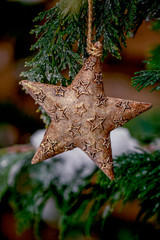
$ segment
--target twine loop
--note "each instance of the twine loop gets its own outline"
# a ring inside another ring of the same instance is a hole
[[[92,29],[93,13],[93,0],[88,0],[88,28],[87,43],[87,47],[86,49],[89,55],[93,55],[99,57],[101,57],[103,53],[103,50],[102,45],[97,45],[92,43]]]

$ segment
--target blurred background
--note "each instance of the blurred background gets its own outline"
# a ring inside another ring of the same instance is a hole
[[[30,51],[30,46],[37,40],[29,32],[34,26],[33,20],[40,11],[46,10],[54,5],[57,1],[43,0],[1,0],[0,5],[0,148],[8,148],[8,152],[14,150],[16,144],[23,144],[26,149],[33,148],[29,145],[31,136],[36,130],[44,128],[44,124],[40,118],[40,114],[36,112],[37,107],[34,103],[33,99],[24,93],[18,83],[21,80],[20,73],[25,70],[24,66],[25,62],[32,58],[34,53]],[[144,22],[134,38],[127,40],[127,47],[122,50],[122,60],[118,60],[109,55],[103,64],[104,84],[106,94],[112,97],[116,97],[141,101],[149,102],[153,104],[153,109],[145,116],[156,116],[155,121],[157,121],[159,115],[160,97],[158,92],[150,92],[149,88],[145,89],[140,92],[131,87],[131,78],[134,77],[134,73],[145,68],[144,60],[149,56],[149,52],[158,44],[160,44],[160,33],[152,31],[149,23]],[[129,203],[121,213],[115,211],[107,224],[110,226],[118,229],[119,238],[116,236],[112,239],[133,239],[130,232],[133,227],[132,223],[135,219],[138,211],[138,205],[136,201],[130,205]],[[0,229],[1,235],[0,240],[6,239],[10,240],[23,239],[34,239],[31,229],[21,236],[16,236],[15,225],[15,221],[13,216],[3,204],[3,211],[0,207]],[[43,239],[57,239],[58,233],[58,226],[45,226],[43,229]],[[131,131],[131,134],[144,144],[147,144],[148,138],[142,139],[143,137]],[[146,234],[145,239],[149,239],[149,236],[154,235],[152,227]],[[154,143],[148,147],[155,149]],[[152,129],[147,129],[147,124],[145,131],[152,131]],[[82,237],[78,239],[93,239],[89,238]],[[153,123],[158,124],[153,121]]]

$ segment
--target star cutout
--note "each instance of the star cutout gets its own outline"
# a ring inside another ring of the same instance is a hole
[[[127,109],[131,109],[130,104],[129,106],[129,101],[121,101],[115,105],[117,106],[115,107],[119,107],[120,108],[124,111]]]
[[[113,121],[114,125],[115,123],[115,128],[121,127],[123,124],[127,122],[127,119],[123,119],[123,117],[119,117],[121,118],[115,119]]]
[[[47,139],[43,142],[42,142],[40,146],[42,147],[42,151],[44,155],[48,155],[50,152],[54,152],[54,148],[57,143],[57,141],[53,141],[50,139],[51,138],[47,136]]]
[[[43,103],[46,96],[45,95],[41,89],[39,92],[35,92],[36,100],[37,101]]]
[[[83,152],[84,150],[87,154],[88,153],[89,156],[94,159],[96,154],[96,153],[100,151],[101,150],[96,147],[96,143],[95,142],[93,143],[89,143],[84,141],[83,145],[84,144]]]
[[[92,71],[96,63],[96,59],[95,58],[91,56],[85,63],[84,68],[85,71],[88,70]]]
[[[78,147],[86,153],[95,163],[110,179],[114,179],[112,156],[110,138],[109,136],[111,131],[116,128],[145,111],[151,108],[151,104],[116,98],[106,96],[103,89],[103,82],[101,85],[95,84],[95,73],[101,73],[101,63],[100,58],[91,55],[82,67],[70,86],[66,87],[58,87],[53,85],[34,82],[24,80],[20,82],[30,95],[37,101],[37,93],[40,93],[41,99],[37,102],[51,118],[51,122],[42,141],[33,158],[31,163],[36,163],[73,148]],[[97,41],[93,46],[99,49],[102,49],[102,45]]]
[[[88,87],[90,83],[84,82],[82,81],[84,80],[80,80],[77,86],[74,86],[73,89],[74,90],[77,92],[77,97],[80,97],[83,93],[85,95],[89,95],[90,94],[88,88]]]
[[[96,84],[101,85],[103,82],[103,77],[102,72],[98,73],[95,73],[95,77],[94,82],[96,82]]]
[[[74,137],[78,135],[81,135],[80,129],[81,127],[80,123],[79,125],[73,125],[72,123],[71,129],[69,131],[72,135]]]
[[[68,119],[65,113],[66,108],[64,109],[60,108],[56,103],[53,109],[54,110],[49,111],[51,112],[52,115],[53,113],[53,117],[55,121],[55,122],[59,122],[60,120],[64,120]]]
[[[111,141],[110,140],[110,136],[106,137],[108,138],[103,139],[103,146],[105,146],[108,150],[110,147]]]
[[[88,120],[87,120],[91,126],[90,129],[91,132],[95,130],[96,129],[104,130],[102,129],[104,129],[102,123],[103,125],[103,123],[106,119],[108,117],[102,118],[97,115],[97,114],[96,112],[94,118],[92,118]]]
[[[60,85],[60,87],[56,87],[55,90],[55,94],[56,96],[60,96],[64,97],[65,89],[64,91],[64,87],[63,89]]]
[[[77,115],[78,114],[81,118],[82,116],[86,111],[87,113],[87,108],[86,110],[85,106],[83,102],[80,106],[77,106],[76,111]]]
[[[100,93],[97,97],[97,100],[98,98],[96,105],[97,103],[98,108],[100,106],[106,106],[106,101],[109,99],[106,97],[102,95],[104,94]]]

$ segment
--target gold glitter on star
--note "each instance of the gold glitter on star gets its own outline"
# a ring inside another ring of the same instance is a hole
[[[110,138],[110,132],[114,129],[120,126],[142,113],[151,108],[151,104],[147,103],[110,97],[106,96],[103,89],[102,74],[100,58],[91,55],[84,64],[79,72],[76,76],[71,85],[66,88],[57,86],[24,80],[20,82],[31,96],[32,96],[51,118],[51,123],[46,132],[43,139],[32,160],[33,164],[44,160],[71,149],[77,147],[84,151],[95,163],[110,179],[114,179],[113,165]],[[102,45],[98,42],[95,42],[94,47],[101,49]]]

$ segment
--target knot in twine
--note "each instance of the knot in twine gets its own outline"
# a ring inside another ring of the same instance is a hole
[[[88,43],[87,44],[87,48],[86,49],[89,55],[92,55],[98,57],[102,57],[103,53],[103,49],[102,45],[99,41],[94,44],[92,42]]]

